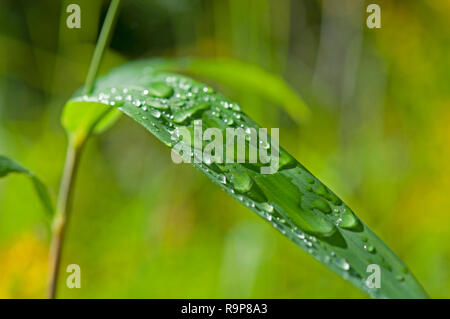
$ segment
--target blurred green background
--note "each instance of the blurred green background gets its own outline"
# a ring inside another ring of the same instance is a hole
[[[110,47],[102,65],[102,73],[126,61],[144,57],[230,57],[255,64],[284,78],[306,101],[311,111],[311,117],[299,125],[283,108],[257,95],[210,83],[243,106],[244,111],[265,127],[279,127],[281,144],[350,205],[359,216],[405,261],[432,297],[450,297],[450,128],[450,2],[439,0],[419,1],[291,0],[129,0],[123,3]],[[174,164],[170,159],[170,150],[130,119],[122,119],[104,135],[91,139],[83,156],[62,263],[59,297],[220,298],[357,298],[365,295],[313,259],[252,212],[230,198],[191,166]],[[14,158],[37,173],[56,193],[65,155],[66,137],[58,119],[64,103],[84,82],[97,35],[109,2],[98,0],[44,1],[0,1],[0,153]],[[44,298],[49,237],[43,210],[26,177],[12,176],[0,181],[0,298]],[[81,265],[82,289],[68,289],[65,285],[65,267],[73,263]],[[366,7],[370,2],[381,5],[382,29],[368,29],[365,25]],[[67,29],[65,7],[72,2],[81,5],[81,29]]]

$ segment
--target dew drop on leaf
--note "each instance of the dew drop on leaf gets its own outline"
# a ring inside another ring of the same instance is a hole
[[[376,252],[376,250],[374,246],[370,245],[364,245],[364,248],[370,253],[375,254]]]
[[[209,104],[207,103],[200,103],[200,104],[185,108],[175,112],[173,115],[173,121],[176,123],[181,123],[193,116],[200,111],[209,108]]]
[[[152,83],[150,87],[146,90],[150,95],[162,98],[166,98],[171,97],[174,91],[172,87],[162,82],[154,82],[156,83]]]
[[[340,217],[339,221],[338,226],[345,229],[352,229],[358,226],[359,223],[358,220],[350,209],[346,208],[344,208],[344,211]]]
[[[335,264],[340,268],[347,271],[350,269],[350,266],[348,262],[343,258],[336,258],[334,261]]]
[[[152,116],[156,118],[160,118],[161,116],[161,112],[157,110],[150,109],[150,112]]]
[[[242,193],[248,192],[251,188],[253,184],[251,177],[247,174],[245,172],[243,169],[237,169],[232,171],[231,178],[231,183],[232,183],[235,190]]]
[[[270,204],[266,202],[261,204],[261,208],[266,212],[270,213],[273,212],[273,206]]]
[[[320,198],[316,198],[311,204],[312,208],[316,208],[323,212],[327,214],[331,212],[331,209],[328,203],[324,200]]]

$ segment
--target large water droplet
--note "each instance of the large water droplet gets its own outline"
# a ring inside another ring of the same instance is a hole
[[[331,209],[328,203],[324,200],[320,198],[316,198],[311,204],[312,209],[313,208],[316,208],[323,212],[327,214],[331,212]]]
[[[302,230],[309,233],[312,233],[319,236],[327,237],[332,235],[336,232],[336,227],[330,222],[323,217],[306,211],[296,213],[290,216],[290,217],[296,226],[297,226]]]
[[[231,170],[231,181],[235,190],[242,193],[248,192],[251,188],[253,184],[251,177],[247,174],[243,168],[238,167]]]
[[[174,91],[172,87],[162,82],[154,82],[156,83],[152,83],[150,87],[146,90],[148,94],[158,97],[162,98],[166,98],[170,97],[173,93]]]
[[[295,159],[286,152],[282,150],[280,151],[279,164],[279,169],[290,168],[295,164]]]
[[[159,109],[164,110],[168,109],[168,105],[162,101],[157,100],[153,99],[147,99],[146,102],[149,106]]]
[[[352,229],[358,226],[359,223],[358,220],[350,209],[346,208],[344,208],[344,210],[339,219],[339,221],[338,226],[345,229]]]
[[[327,192],[329,193],[325,194],[325,197],[329,200],[335,205],[338,206],[342,204],[342,202],[336,195],[331,192]]]
[[[327,191],[324,185],[323,184],[319,184],[315,189],[314,187],[314,192],[318,195],[323,196],[327,194]]]
[[[205,109],[209,108],[210,105],[207,103],[201,103],[194,106],[186,108],[176,111],[173,115],[173,121],[176,123],[181,123],[183,122],[194,115],[198,112]]]

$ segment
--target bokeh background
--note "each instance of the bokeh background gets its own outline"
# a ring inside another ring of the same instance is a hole
[[[252,63],[283,77],[306,102],[312,115],[299,124],[279,105],[275,105],[255,94],[213,83],[264,127],[280,127],[280,143],[350,205],[354,210],[407,264],[432,297],[450,297],[450,89],[450,2],[439,0],[418,1],[298,0],[128,0],[123,3],[110,47],[102,65],[102,73],[126,61],[144,57],[229,57]],[[171,163],[169,149],[131,120],[123,118],[104,135],[91,139],[83,156],[62,265],[79,263],[82,273],[82,289],[65,288],[64,268],[59,297],[254,298],[359,298],[365,295],[313,259],[253,213],[230,198],[192,167]],[[66,138],[59,119],[64,102],[83,84],[98,33],[109,2],[99,0],[43,1],[3,0],[0,4],[0,153],[14,158],[37,173],[56,194],[65,154]],[[43,298],[45,293],[49,236],[43,211],[27,178],[14,175],[0,181],[0,298]],[[366,7],[370,2],[381,5],[382,29],[368,29],[365,25]],[[82,29],[67,29],[65,8],[70,2],[81,5]]]

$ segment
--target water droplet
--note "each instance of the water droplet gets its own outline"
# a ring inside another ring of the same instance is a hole
[[[220,112],[218,111],[214,111],[213,114],[213,116],[217,117],[215,118],[220,118],[221,116]]]
[[[345,229],[352,229],[358,226],[359,225],[359,221],[358,220],[350,209],[346,208],[344,208],[344,210],[341,216],[339,221],[338,226]]]
[[[405,279],[403,275],[396,275],[395,279],[396,277],[396,281],[397,280],[401,282],[405,280],[403,279]]]
[[[165,100],[160,101],[160,100],[151,99],[147,99],[146,102],[151,107],[159,109],[164,110],[168,109],[168,106]]]
[[[150,95],[162,98],[166,98],[170,97],[173,93],[174,91],[172,87],[162,82],[156,82],[151,84],[151,85],[147,90]]]
[[[237,111],[241,111],[241,109],[239,105],[235,103],[233,103],[232,108],[233,110]]]
[[[309,176],[308,175],[305,179],[307,183],[312,184],[314,183],[314,178],[313,178]]]
[[[328,192],[325,196],[327,199],[331,201],[334,205],[338,206],[342,204],[342,202],[336,195],[331,192]]]
[[[227,109],[231,106],[230,105],[229,103],[225,101],[221,101],[220,104],[226,109]]]
[[[224,121],[227,125],[231,126],[233,124],[233,120],[230,118],[225,118]]]
[[[202,90],[203,92],[208,94],[212,94],[214,93],[214,89],[208,86],[204,86]]]
[[[251,188],[253,184],[251,177],[247,174],[243,168],[238,167],[231,170],[231,181],[235,190],[242,193],[248,192]]]
[[[286,152],[282,150],[280,150],[279,163],[279,169],[290,168],[295,164],[295,159]]]
[[[222,184],[226,184],[227,180],[225,175],[221,174],[219,175],[218,176],[219,180]]]
[[[273,211],[273,206],[270,204],[266,202],[264,203],[262,203],[260,204],[263,210],[269,213],[272,213]]]
[[[336,228],[333,224],[323,217],[319,215],[313,214],[312,212],[304,211],[297,213],[290,216],[290,217],[296,226],[297,226],[301,229],[306,232],[315,234],[315,235],[327,237],[332,235],[336,232]]]
[[[203,162],[207,165],[211,165],[212,163],[212,159],[210,155],[211,154],[204,153],[203,156]]]
[[[375,254],[376,252],[376,250],[374,246],[370,245],[364,245],[364,249],[365,249],[370,253]]]
[[[318,195],[323,196],[327,194],[327,191],[324,185],[323,184],[319,184],[315,189],[314,187],[314,192]]]
[[[350,268],[350,264],[343,258],[336,258],[334,261],[337,266],[342,269],[346,271],[348,271]]]
[[[156,118],[160,118],[161,116],[161,112],[157,110],[150,109],[150,112],[152,116]]]
[[[314,208],[316,208],[323,212],[327,214],[331,212],[331,209],[328,203],[324,200],[320,198],[316,198],[311,204],[311,207]]]
[[[205,109],[209,108],[210,105],[207,103],[201,103],[194,106],[186,108],[180,110],[175,112],[173,115],[174,116],[173,121],[176,123],[181,123],[183,122],[194,115],[198,112]]]

